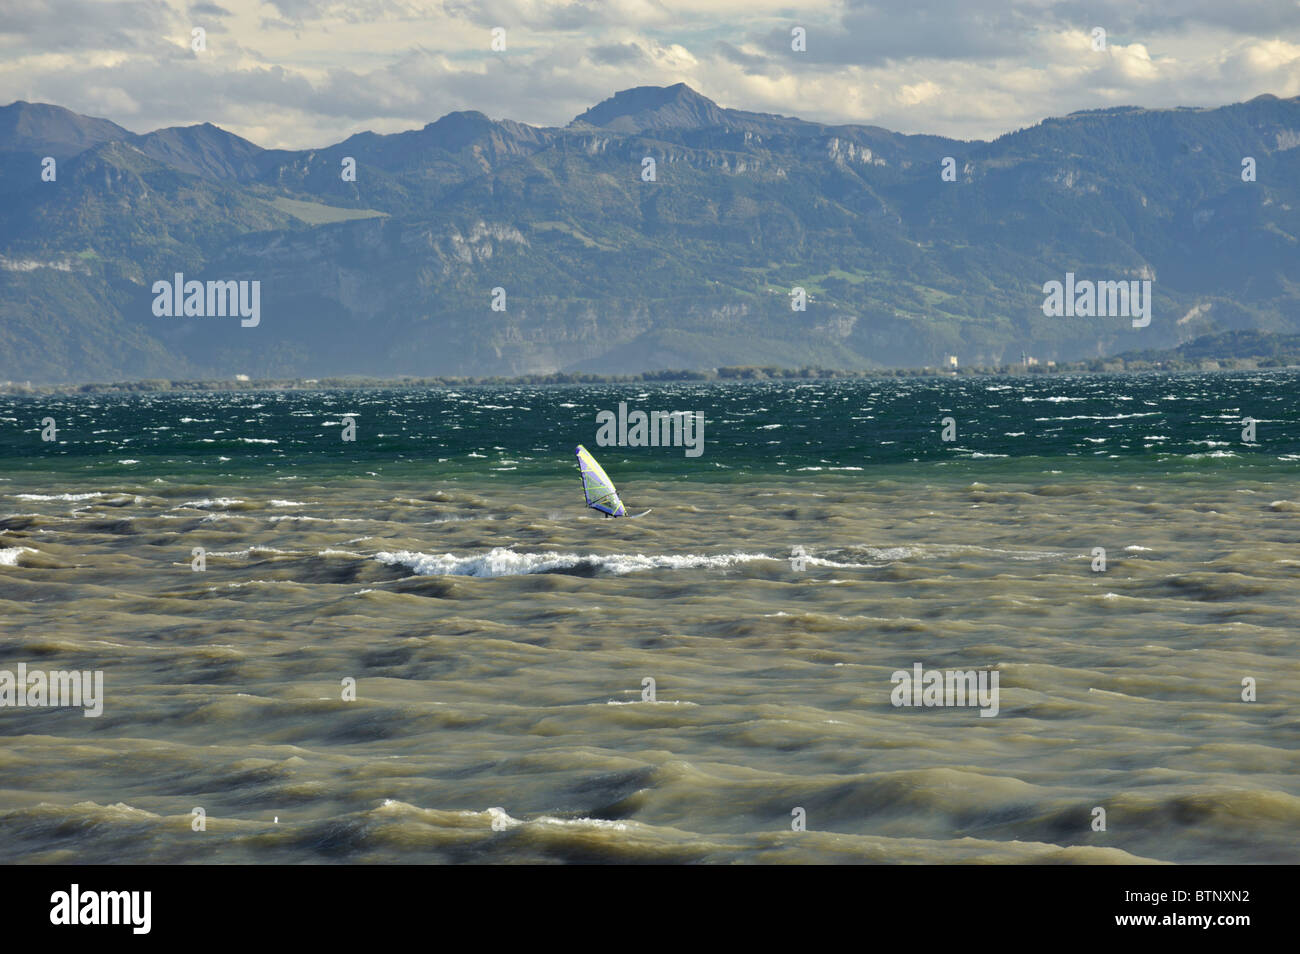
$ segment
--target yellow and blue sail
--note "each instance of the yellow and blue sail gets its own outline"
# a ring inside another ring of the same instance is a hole
[[[615,517],[626,516],[626,510],[613,483],[600,465],[582,445],[578,445],[575,451],[581,475],[587,506]]]

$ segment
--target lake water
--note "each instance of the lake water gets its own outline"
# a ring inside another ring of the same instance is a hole
[[[883,380],[833,382],[113,395],[0,399],[0,670],[102,671],[102,715],[88,719],[79,707],[0,707],[0,862],[812,861],[817,862],[1300,862],[1300,586],[1300,374],[1253,373]],[[703,454],[675,447],[600,447],[596,414],[628,409],[703,412]],[[895,673],[921,669],[997,674],[997,715],[972,705],[894,706]],[[572,448],[581,442],[598,457],[637,519],[606,519],[584,507]],[[356,441],[342,440],[343,416],[351,414]],[[43,418],[55,420],[55,441],[41,440]],[[1255,420],[1255,441],[1243,441],[1243,417]]]

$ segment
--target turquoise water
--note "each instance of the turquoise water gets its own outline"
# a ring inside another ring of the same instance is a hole
[[[497,484],[570,475],[572,446],[583,442],[603,460],[658,479],[731,479],[822,471],[854,474],[853,467],[906,474],[913,463],[934,463],[953,475],[1033,473],[1047,461],[1073,472],[1289,473],[1300,459],[1300,372],[1271,372],[858,381],[787,384],[473,388],[430,391],[393,390],[185,393],[0,399],[0,453],[8,470],[73,470],[98,476],[256,475],[272,468],[310,473],[414,475]],[[617,410],[620,401],[632,411],[702,411],[705,422],[705,450],[694,459],[675,447],[599,448],[595,414]],[[57,444],[38,441],[41,419],[49,416],[59,427]],[[342,441],[340,418],[355,414],[357,441]],[[1241,441],[1244,417],[1257,420],[1255,444]],[[955,441],[941,440],[945,417],[954,419]]]

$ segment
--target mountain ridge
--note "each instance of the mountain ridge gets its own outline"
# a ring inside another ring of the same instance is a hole
[[[1300,97],[1181,109],[1117,107],[1071,113],[986,141],[962,141],[723,108],[684,84],[619,91],[560,127],[537,127],[464,109],[397,134],[362,132],[317,150],[265,149],[207,122],[138,133],[52,105],[17,102],[0,109],[0,368],[0,378],[64,381],[98,377],[202,375],[510,374],[780,363],[853,369],[942,363],[950,353],[971,364],[995,365],[1022,351],[1062,361],[1175,345],[1198,335],[1241,329],[1300,332]],[[256,335],[210,320],[155,319],[150,285],[179,271],[200,278],[259,280],[266,317]],[[1046,318],[1041,285],[1068,272],[1105,279],[1152,279],[1158,318],[1140,340],[1124,320]],[[49,154],[59,162],[56,182],[41,181],[39,159]],[[1257,161],[1258,180],[1241,180],[1243,157]],[[506,311],[491,310],[492,289],[508,292]],[[806,311],[789,307],[796,286],[806,292]],[[654,179],[643,178],[645,157],[655,159]],[[341,174],[348,158],[357,166],[355,181]],[[940,177],[948,158],[955,182]]]

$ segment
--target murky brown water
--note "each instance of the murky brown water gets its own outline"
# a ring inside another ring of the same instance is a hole
[[[859,861],[1300,862],[1300,655],[1297,651],[1300,481],[1048,477],[1024,484],[953,479],[919,465],[911,481],[836,474],[712,484],[638,482],[630,509],[655,508],[639,521],[585,517],[571,481],[481,487],[398,480],[306,479],[262,487],[84,480],[54,493],[19,474],[0,484],[0,667],[103,670],[105,699],[98,719],[71,708],[0,708],[0,862]],[[998,672],[999,713],[987,719],[974,707],[893,707],[891,673],[923,667]],[[191,570],[191,547],[206,548],[206,571]],[[1107,548],[1107,571],[1091,571],[1096,546]],[[811,557],[801,573],[789,561],[795,545]],[[1245,677],[1257,680],[1257,702],[1242,701]],[[805,809],[807,831],[792,831],[793,809]],[[1106,831],[1093,831],[1093,808],[1106,809]],[[193,808],[206,810],[206,831],[193,831]],[[356,701],[342,700],[344,679],[356,679]],[[655,702],[641,701],[645,678],[655,679]]]

